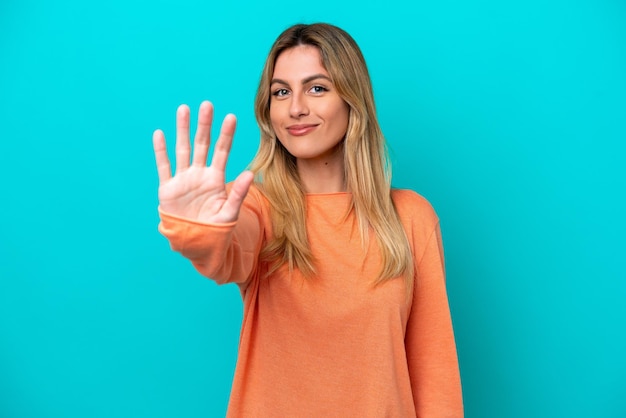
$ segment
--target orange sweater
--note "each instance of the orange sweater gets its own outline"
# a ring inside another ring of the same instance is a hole
[[[415,288],[412,300],[407,304],[403,279],[394,279],[376,287],[371,285],[379,270],[380,257],[376,241],[372,236],[366,249],[361,242],[353,213],[344,218],[352,195],[345,193],[307,195],[307,231],[317,270],[316,278],[304,279],[297,270],[290,275],[285,265],[270,277],[263,277],[268,267],[258,261],[258,253],[272,234],[268,203],[254,185],[246,198],[237,223],[216,225],[206,224],[161,213],[160,231],[169,239],[172,249],[189,258],[199,272],[221,284],[233,282],[240,286],[244,303],[244,312],[238,357],[227,417],[419,417],[463,417],[461,386],[455,345],[445,285],[444,266],[438,218],[428,202],[414,192],[395,190],[392,195],[412,248],[416,269]]]

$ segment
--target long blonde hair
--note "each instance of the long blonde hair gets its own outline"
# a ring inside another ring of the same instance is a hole
[[[382,266],[375,283],[404,275],[409,296],[413,287],[413,258],[407,237],[391,198],[391,171],[384,137],[378,123],[370,78],[364,58],[357,44],[349,34],[334,25],[319,23],[309,25],[299,24],[286,29],[277,39],[270,50],[262,74],[255,101],[255,112],[261,135],[259,150],[251,165],[260,189],[270,203],[273,237],[262,251],[261,258],[270,262],[272,272],[285,262],[291,270],[296,266],[306,277],[315,274],[315,263],[308,242],[305,221],[306,217],[305,192],[298,175],[295,158],[278,141],[270,120],[270,82],[273,76],[276,59],[284,50],[301,45],[309,45],[317,47],[320,53],[323,65],[328,72],[338,93],[350,108],[348,127],[343,145],[346,187],[352,194],[352,201],[350,210],[354,210],[363,242],[367,242],[370,232],[374,232],[382,257]]]

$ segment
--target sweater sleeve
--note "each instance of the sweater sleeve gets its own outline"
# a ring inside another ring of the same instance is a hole
[[[417,261],[417,273],[412,306],[405,339],[410,376],[417,417],[422,418],[463,418],[463,407],[461,383],[456,349],[446,289],[443,251],[440,228],[438,222],[426,241],[422,256]]]
[[[166,213],[159,208],[160,219],[159,230],[168,240],[172,249],[189,259],[198,272],[220,284],[233,282],[243,285],[248,281],[257,265],[258,256],[262,245],[263,228],[261,218],[261,210],[255,199],[249,194],[242,207],[237,222],[218,224],[204,223]]]

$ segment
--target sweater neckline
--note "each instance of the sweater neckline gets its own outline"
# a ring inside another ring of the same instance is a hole
[[[331,197],[336,196],[338,197],[347,196],[351,197],[353,193],[349,192],[330,192],[326,193],[305,193],[305,197],[309,198],[322,197]]]

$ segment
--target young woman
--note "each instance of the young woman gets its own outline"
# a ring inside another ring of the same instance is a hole
[[[228,413],[230,417],[463,417],[460,377],[445,284],[443,254],[438,218],[427,201],[412,191],[392,189],[384,139],[377,121],[370,78],[363,57],[356,43],[345,31],[327,24],[291,26],[278,37],[269,53],[256,96],[255,109],[261,132],[260,148],[249,170],[244,172],[231,184],[225,185],[224,171],[235,128],[235,117],[229,114],[224,120],[210,166],[206,167],[213,111],[211,103],[201,103],[192,156],[189,138],[189,107],[181,106],[177,112],[176,173],[172,177],[163,133],[157,129],[153,139],[159,177],[160,229],[174,249],[190,260],[199,272],[219,283],[236,283],[245,303],[240,345]]]

